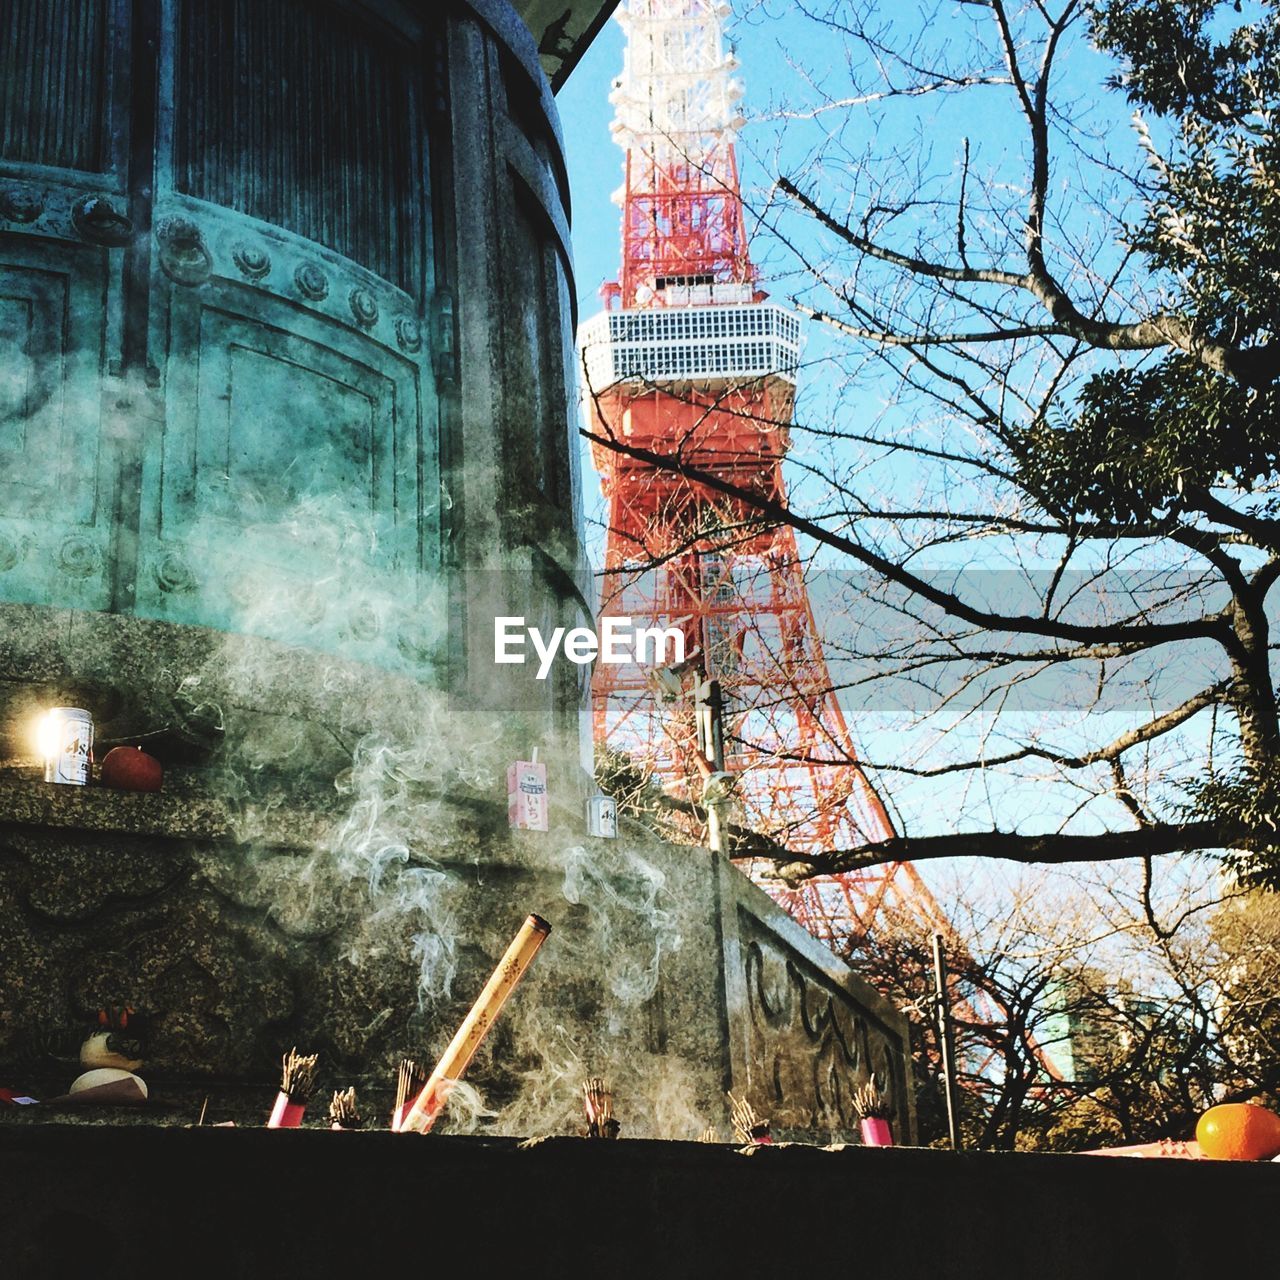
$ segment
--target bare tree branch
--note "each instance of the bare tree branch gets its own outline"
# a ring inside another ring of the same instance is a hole
[[[838,874],[891,862],[919,862],[960,857],[977,857],[1026,863],[1058,865],[1126,860],[1173,853],[1200,852],[1265,844],[1276,837],[1269,828],[1255,829],[1236,822],[1197,821],[1184,824],[1157,824],[1132,830],[1079,834],[1052,833],[1026,835],[995,830],[915,837],[902,836],[858,848],[797,856],[790,862],[780,864],[779,877],[793,884],[814,876]],[[741,852],[780,859],[786,855],[775,847],[766,854],[767,844],[750,845]]]

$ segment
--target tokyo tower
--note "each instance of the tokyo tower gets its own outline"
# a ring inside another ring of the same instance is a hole
[[[723,480],[745,493],[779,501],[786,499],[784,473],[801,347],[800,317],[759,289],[749,250],[734,147],[742,89],[722,30],[729,6],[709,0],[625,0],[617,13],[627,35],[624,69],[609,98],[617,110],[611,130],[625,153],[625,181],[614,198],[622,207],[622,276],[602,289],[606,310],[583,325],[579,334],[594,460],[609,508],[601,615],[631,619],[631,626],[680,630],[704,675],[717,681],[722,699],[723,770],[732,776],[737,824],[798,852],[852,847],[894,834],[885,806],[860,768],[822,649],[793,530],[762,522],[753,505],[673,472],[669,461]],[[687,811],[701,800],[710,762],[688,699],[666,700],[644,666],[597,663],[593,679],[595,741],[651,772]],[[811,881],[796,891],[765,884],[802,925],[830,944],[865,935],[881,910],[901,910],[945,928],[941,912],[909,864],[892,865]],[[608,441],[652,455],[647,461],[610,448]]]

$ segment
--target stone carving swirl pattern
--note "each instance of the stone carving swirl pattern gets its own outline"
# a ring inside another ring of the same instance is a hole
[[[873,1079],[893,1110],[895,1131],[902,1132],[900,1063],[906,1048],[866,1010],[859,1007],[849,994],[743,912],[744,958],[748,1005],[747,1015],[748,1059],[754,1066],[752,1104],[772,1121],[775,1131],[800,1130],[848,1139],[858,1134],[858,1118],[852,1103],[857,1087]]]

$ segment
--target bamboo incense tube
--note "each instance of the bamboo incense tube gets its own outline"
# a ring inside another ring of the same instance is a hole
[[[504,1004],[526,971],[551,930],[551,926],[539,916],[530,914],[521,927],[416,1099],[401,1120],[398,1131],[425,1133],[429,1131],[443,1106],[450,1089],[462,1076],[483,1039],[496,1020]]]

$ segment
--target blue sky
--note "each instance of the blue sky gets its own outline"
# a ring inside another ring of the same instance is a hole
[[[786,0],[758,4],[734,0],[735,15],[728,20],[727,34],[742,63],[736,76],[746,84],[742,110],[749,122],[738,140],[739,166],[749,206],[769,184],[779,155],[795,169],[828,129],[834,129],[833,117],[807,121],[778,119],[783,113],[812,104],[817,86],[837,97],[847,91],[848,75],[842,46],[821,23],[806,19]],[[569,162],[578,302],[583,319],[599,308],[598,285],[616,277],[619,265],[619,211],[609,198],[622,180],[622,153],[608,134],[613,109],[607,100],[611,80],[621,72],[624,40],[620,24],[608,21],[557,97]],[[847,113],[841,123],[870,145],[914,144],[944,171],[959,155],[964,137],[972,141],[974,169],[1018,151],[1022,138],[1019,122],[990,99],[967,96],[918,99]],[[972,40],[973,21],[959,5],[941,6],[931,27],[937,45],[961,49]],[[1108,69],[1099,56],[1076,54],[1061,78],[1065,92],[1095,94],[1099,77]],[[753,253],[768,282],[771,267],[778,265],[778,252],[765,235],[753,238]],[[883,5],[895,26],[909,25],[913,4]],[[1106,125],[1125,127],[1128,109],[1116,96]]]

